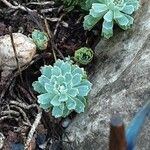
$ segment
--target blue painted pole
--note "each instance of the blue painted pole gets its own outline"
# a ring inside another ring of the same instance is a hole
[[[142,128],[144,124],[146,118],[150,113],[150,99],[141,109],[135,116],[131,122],[126,130],[126,136],[127,146],[127,150],[134,150],[134,148],[136,144],[138,136],[139,135]]]

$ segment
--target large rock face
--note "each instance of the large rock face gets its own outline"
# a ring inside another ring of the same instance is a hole
[[[136,19],[132,29],[124,32],[118,29],[118,31],[114,30],[114,37],[107,41],[102,39],[99,43],[96,48],[96,56],[97,60],[90,70],[90,79],[93,84],[93,88],[88,98],[88,107],[85,113],[78,115],[67,129],[66,132],[68,132],[68,137],[73,144],[69,144],[64,143],[64,150],[71,150],[70,145],[76,150],[107,150],[108,148],[109,126],[109,122],[112,114],[116,112],[120,113],[120,114],[124,120],[126,127],[133,117],[140,108],[142,106],[150,99],[150,0],[145,0],[145,2],[140,10],[135,17]],[[136,150],[150,150],[150,119],[147,120],[138,141]],[[68,139],[64,137],[64,141]]]

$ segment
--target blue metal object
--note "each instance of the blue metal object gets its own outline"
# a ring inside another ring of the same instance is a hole
[[[137,139],[142,127],[144,124],[146,118],[150,113],[150,99],[141,109],[135,116],[129,125],[126,131],[127,149],[128,148],[127,150],[134,150],[134,149]]]

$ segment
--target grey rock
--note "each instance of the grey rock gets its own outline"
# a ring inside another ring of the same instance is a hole
[[[114,33],[114,37],[109,40],[101,39],[96,48],[95,53],[96,60],[95,61],[91,68],[89,68],[89,74],[90,80],[93,84],[93,88],[89,95],[88,100],[88,107],[85,113],[78,115],[66,130],[68,138],[64,135],[63,140],[65,141],[69,138],[72,143],[68,144],[64,141],[64,149],[67,150],[75,149],[76,150],[108,150],[109,124],[111,116],[115,113],[119,113],[124,120],[126,127],[132,119],[136,113],[150,98],[150,0],[145,0],[143,5],[139,11],[139,12],[135,14],[135,22],[132,28],[127,31],[123,31],[119,29],[115,29]],[[137,145],[136,150],[150,150],[150,118],[147,118],[145,124],[138,141]]]

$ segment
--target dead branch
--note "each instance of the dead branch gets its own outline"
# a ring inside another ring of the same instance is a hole
[[[32,126],[27,138],[25,146],[25,150],[28,150],[28,148],[32,139],[34,134],[37,127],[40,122],[42,116],[42,112],[38,113]]]
[[[11,40],[12,45],[14,52],[17,65],[17,66],[20,76],[21,81],[23,84],[23,80],[20,67],[19,61],[16,49],[14,42],[14,40],[12,32],[12,28],[10,25],[9,29],[9,33]]]
[[[40,6],[47,5],[54,5],[56,3],[53,1],[46,1],[42,2],[30,2],[25,5],[42,5]]]
[[[65,59],[65,58],[61,52],[60,50],[59,52],[59,50],[55,44],[54,40],[54,36],[50,29],[46,18],[45,17],[44,21],[47,33],[50,41],[53,53],[55,61],[56,61],[56,56],[55,51],[57,51],[57,53],[61,56],[64,61]]]
[[[19,4],[16,6],[12,5],[11,3],[6,0],[1,0],[5,5],[12,9],[17,9],[15,10],[20,9],[22,9],[20,10],[26,11],[26,8],[23,6]],[[28,11],[34,11],[32,10],[28,8],[27,7]]]
[[[26,121],[29,127],[30,125],[31,127],[31,123],[28,118],[26,114],[22,109],[22,108],[19,107],[14,105],[10,105],[10,108],[13,108],[18,110],[19,112],[23,117],[24,121]]]
[[[58,28],[62,19],[65,15],[65,13],[61,15],[58,20],[54,31],[54,37],[56,35]]]
[[[2,116],[4,117],[0,117],[0,122],[1,122],[7,119],[11,119],[16,120],[17,123],[19,119],[18,118],[14,118],[14,116]]]
[[[24,6],[20,4],[15,1],[13,2],[15,5],[12,4],[6,0],[1,0],[5,5],[12,9],[16,9],[15,10],[19,9],[27,12],[27,11],[30,12],[37,12],[37,10],[33,10]],[[50,8],[48,9],[43,9],[39,10],[41,11],[42,14],[42,12],[45,13],[51,12],[56,9],[58,8]]]
[[[39,112],[39,108],[37,104],[33,104],[29,105],[29,106],[22,102],[22,103],[15,101],[11,100],[13,101],[10,101],[10,105],[16,105],[17,106],[25,109],[28,110],[32,108],[37,108]]]
[[[5,116],[8,115],[12,116],[13,115],[19,116],[19,113],[13,110],[8,110],[10,111],[3,111],[2,110],[1,115]]]

